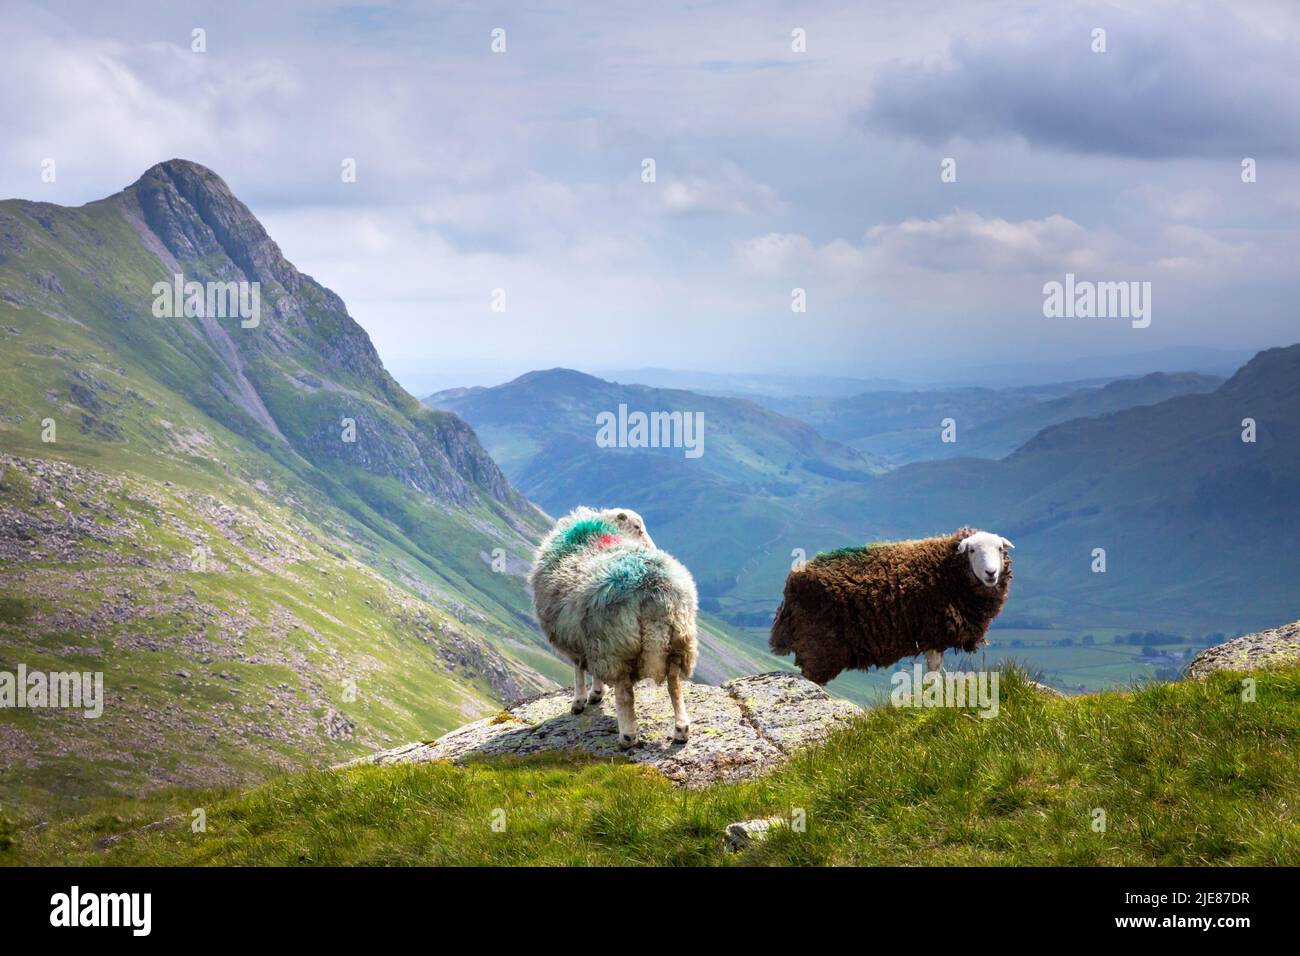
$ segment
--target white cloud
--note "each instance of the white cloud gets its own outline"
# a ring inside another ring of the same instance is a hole
[[[781,200],[772,187],[754,180],[733,162],[725,162],[716,175],[679,178],[666,177],[660,185],[663,208],[671,215],[689,215],[712,213],[746,217],[762,213],[781,214],[789,210],[789,204]]]
[[[1221,197],[1215,190],[1205,187],[1175,189],[1148,183],[1124,191],[1119,198],[1119,202],[1136,204],[1147,212],[1168,220],[1195,220],[1204,219],[1222,210],[1224,205]]]
[[[937,219],[909,219],[895,225],[875,226],[866,232],[866,245],[882,265],[937,272],[991,271],[1023,274],[1064,267],[1075,269],[1089,268],[1101,261],[1113,240],[1103,232],[1090,230],[1060,214],[1014,222],[998,217],[987,217],[969,210],[958,210]]]
[[[884,281],[894,285],[911,275],[928,284],[937,276],[956,276],[967,282],[973,272],[984,275],[1034,275],[1053,270],[1094,268],[1107,260],[1117,241],[1103,231],[1091,231],[1061,215],[1015,222],[966,210],[958,210],[936,219],[912,219],[870,227],[859,245],[837,239],[818,245],[802,234],[771,233],[736,243],[738,265],[751,274],[770,277],[809,274],[830,280],[841,287]]]

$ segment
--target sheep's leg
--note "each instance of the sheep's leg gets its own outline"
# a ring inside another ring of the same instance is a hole
[[[927,663],[927,668],[929,672],[936,672],[942,670],[943,652],[939,650],[928,650],[925,652]]]
[[[615,684],[615,697],[619,738],[619,748],[628,749],[636,744],[638,734],[634,698],[633,686],[630,681],[623,681]]]
[[[684,705],[680,674],[676,669],[670,669],[667,678],[668,691],[673,708],[674,718],[674,724],[673,741],[678,742],[684,742],[688,739],[690,720]]]
[[[574,714],[579,714],[583,712],[587,704],[586,689],[586,674],[584,668],[579,664],[574,664],[574,694],[570,710]]]
[[[587,703],[592,705],[599,704],[603,699],[605,691],[605,687],[604,683],[593,675],[591,688],[586,698]]]

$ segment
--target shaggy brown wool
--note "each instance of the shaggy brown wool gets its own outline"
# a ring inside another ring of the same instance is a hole
[[[967,555],[956,553],[959,542],[976,531],[966,528],[945,536],[845,549],[817,556],[802,569],[790,572],[768,643],[775,654],[793,654],[804,677],[823,685],[845,670],[884,667],[927,650],[959,649],[971,653],[984,642],[987,629],[1006,601],[1011,577],[1010,556],[1004,555],[1003,573],[996,587],[986,587],[974,577]]]

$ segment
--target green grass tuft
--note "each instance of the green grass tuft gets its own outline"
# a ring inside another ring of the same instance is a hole
[[[35,605],[33,601],[20,597],[0,597],[0,623],[11,625],[18,625],[25,624],[32,615]]]

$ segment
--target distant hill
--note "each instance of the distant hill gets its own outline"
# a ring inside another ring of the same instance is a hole
[[[1254,354],[1254,349],[1219,349],[1190,346],[1178,346],[1123,354],[1071,356],[1057,360],[1041,357],[1034,359],[935,366],[879,363],[872,373],[851,375],[763,372],[717,372],[649,367],[626,369],[589,369],[592,373],[612,381],[759,398],[845,398],[868,392],[934,391],[955,388],[987,388],[992,390],[1052,387],[1059,383],[1098,384],[1120,378],[1138,378],[1153,372],[1181,369],[1225,378]]]
[[[959,422],[959,441],[967,430],[998,418],[1069,394],[1080,386],[1067,384],[1000,389],[980,387],[965,387],[928,390],[890,390],[866,392],[839,398],[760,398],[760,402],[782,413],[807,422],[824,435],[859,449],[871,448],[871,453],[895,465],[942,456],[950,449],[941,442],[942,421],[951,417]]]
[[[781,498],[819,491],[842,481],[861,481],[883,470],[876,460],[823,437],[811,427],[746,400],[635,385],[621,385],[565,368],[528,373],[500,387],[447,390],[425,398],[426,405],[451,411],[469,421],[498,462],[528,496],[550,512],[564,511],[576,504],[603,498],[621,476],[636,477],[639,492],[664,483],[691,481],[725,484],[738,491]],[[617,415],[621,405],[629,412],[667,412],[703,416],[703,443],[697,458],[682,448],[599,447],[597,415]]]
[[[940,458],[967,457],[1002,458],[1044,428],[1074,418],[1103,414],[1134,406],[1152,404],[1174,396],[1211,391],[1224,379],[1200,373],[1158,373],[1103,383],[1069,382],[1047,385],[1004,388],[963,387],[922,391],[877,391],[836,399],[760,399],[765,405],[810,423],[825,435],[896,464]],[[942,422],[948,417],[956,422],[957,442],[946,443],[941,440]]]
[[[724,373],[656,368],[595,370],[596,375],[614,382],[639,384],[659,388],[683,389],[702,393],[747,397],[849,396],[869,391],[900,390],[908,388],[908,384],[897,379],[873,377],[865,379],[817,375],[746,373]]]
[[[1225,382],[1222,377],[1193,372],[1166,373],[1158,372],[1133,379],[1118,379],[1100,387],[1080,388],[1060,398],[1033,403],[972,427],[959,434],[959,440],[947,448],[960,449],[962,456],[1001,458],[1018,448],[1043,429],[1077,418],[1093,417],[1160,402],[1181,395],[1201,394],[1212,391]]]
[[[1073,379],[1113,379],[1123,377],[1140,377],[1155,371],[1179,369],[1219,376],[1228,376],[1255,353],[1254,349],[1222,349],[1193,346],[1175,346],[1142,352],[1106,355],[1071,355],[1055,361],[1045,358],[981,364],[950,369],[947,375],[947,383],[954,386],[975,385],[999,387],[1014,387],[1045,384]],[[921,384],[936,384],[921,379]]]

